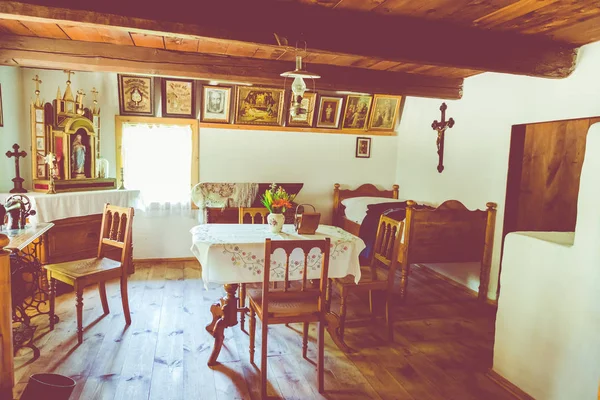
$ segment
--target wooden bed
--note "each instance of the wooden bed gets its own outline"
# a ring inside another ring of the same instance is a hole
[[[403,238],[398,258],[401,268],[400,294],[403,298],[406,294],[410,264],[421,263],[440,263],[481,262],[478,299],[486,302],[487,296],[492,255],[497,204],[490,202],[486,204],[487,210],[469,210],[458,200],[449,200],[434,209],[416,209],[414,201],[408,200],[407,204]],[[344,199],[363,196],[398,198],[398,186],[394,185],[392,191],[378,190],[374,185],[366,184],[355,190],[341,190],[338,183],[334,187],[334,199],[333,224],[358,236],[360,225],[344,217],[344,206],[340,203]]]
[[[372,184],[364,184],[354,190],[346,189],[340,189],[340,184],[336,183],[334,186],[333,209],[333,225],[337,226],[357,236],[359,235],[360,225],[357,223],[346,218],[344,213],[345,207],[342,203],[343,200],[348,198],[363,197],[377,197],[398,199],[399,187],[398,185],[393,185],[392,190],[380,190]]]

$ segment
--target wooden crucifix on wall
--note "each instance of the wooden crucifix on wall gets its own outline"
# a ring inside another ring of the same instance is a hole
[[[12,179],[14,186],[14,188],[10,190],[10,193],[25,193],[28,191],[22,187],[24,179],[20,176],[20,172],[19,159],[28,155],[25,151],[19,151],[20,146],[17,143],[12,146],[14,150],[13,152],[9,151],[6,152],[6,156],[9,158],[14,157],[15,161],[16,177]]]
[[[445,119],[445,114],[447,107],[446,103],[442,103],[440,107],[441,115],[441,121],[434,120],[431,126],[438,133],[436,142],[437,146],[437,151],[439,160],[437,169],[440,174],[444,169],[443,161],[444,153],[444,149],[445,131],[450,128],[454,126],[455,121],[451,117],[447,122]]]

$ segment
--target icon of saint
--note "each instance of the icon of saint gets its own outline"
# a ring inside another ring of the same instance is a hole
[[[72,174],[74,178],[85,178],[85,171],[84,171],[86,152],[86,146],[82,142],[82,138],[81,134],[77,134],[74,139],[72,144],[71,153],[71,164]]]

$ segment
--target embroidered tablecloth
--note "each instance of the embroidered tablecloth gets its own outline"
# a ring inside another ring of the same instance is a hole
[[[192,239],[192,251],[202,266],[202,277],[206,286],[210,283],[221,284],[263,282],[265,242],[266,237],[275,240],[321,240],[329,237],[331,241],[329,272],[329,278],[341,278],[351,274],[355,277],[355,282],[360,281],[360,272],[359,255],[366,245],[361,239],[337,227],[320,225],[315,235],[300,235],[295,232],[293,225],[284,225],[282,232],[278,234],[271,233],[268,225],[234,224],[208,224],[197,226],[191,229]],[[271,281],[284,281],[285,257],[283,250],[277,250],[271,258]],[[304,260],[303,252],[297,248],[290,257],[290,280],[301,279]],[[320,255],[318,249],[313,249],[308,258],[307,278],[312,279],[320,279]]]

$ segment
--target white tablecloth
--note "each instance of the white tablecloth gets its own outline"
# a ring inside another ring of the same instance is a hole
[[[221,284],[263,282],[265,239],[280,240],[321,240],[329,237],[331,241],[329,272],[329,278],[341,278],[351,274],[357,283],[360,279],[359,253],[365,248],[364,242],[359,238],[337,227],[320,225],[315,235],[300,235],[295,232],[293,225],[284,225],[282,233],[277,234],[271,233],[268,225],[234,224],[208,224],[197,226],[191,229],[192,237],[192,251],[202,266],[202,277],[206,286],[210,283]],[[271,260],[271,281],[284,281],[285,257],[283,250],[277,250]],[[290,280],[300,280],[304,259],[302,251],[297,248],[290,257]],[[320,279],[320,259],[317,248],[309,254],[308,279]]]
[[[102,214],[105,202],[116,206],[125,207],[135,207],[139,196],[139,190],[99,190],[97,191],[72,192],[53,194],[49,194],[34,192],[29,192],[24,194],[29,198],[32,204],[32,209],[36,210],[37,215],[29,218],[33,223],[44,223],[67,218],[98,214]],[[7,198],[13,195],[8,193],[2,193],[0,196],[0,203],[4,204]]]

